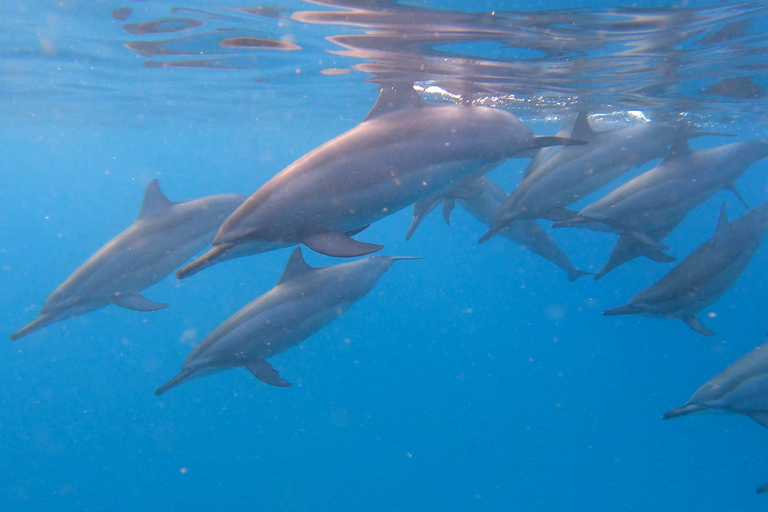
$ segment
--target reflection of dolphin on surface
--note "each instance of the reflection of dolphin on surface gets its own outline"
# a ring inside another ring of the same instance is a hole
[[[373,289],[378,280],[390,267],[394,261],[420,258],[373,256],[333,266],[312,268],[304,260],[299,247],[293,251],[281,277],[273,289],[253,301],[223,323],[204,339],[187,357],[179,374],[154,393],[159,395],[188,380],[242,366],[246,368],[258,379],[273,386],[286,387],[290,386],[265,359],[289,350],[331,322]]]
[[[654,285],[635,295],[627,305],[607,310],[603,314],[607,316],[633,314],[655,317],[680,319],[699,334],[710,336],[715,335],[695,315],[718,299],[733,285],[749,263],[768,232],[768,203],[763,203],[732,222],[728,222],[725,205],[723,206],[715,235],[703,244]]]
[[[156,179],[148,184],[138,218],[131,226],[109,242],[72,273],[47,299],[38,318],[11,336],[12,341],[57,321],[81,315],[111,304],[139,311],[152,311],[164,308],[168,305],[153,302],[141,295],[141,291],[157,283],[206,246],[222,223],[246,198],[240,194],[222,194],[179,202],[171,202],[164,196]]]
[[[410,86],[385,88],[371,111],[361,124],[307,154],[283,170],[259,189],[225,221],[215,239],[210,253],[248,243],[279,244],[302,244],[322,254],[341,257],[359,256],[379,250],[382,246],[353,240],[348,235],[417,201],[440,189],[471,176],[478,177],[500,163],[521,153],[550,145],[579,144],[584,142],[554,137],[536,137],[518,118],[506,111],[491,108],[425,103]]]

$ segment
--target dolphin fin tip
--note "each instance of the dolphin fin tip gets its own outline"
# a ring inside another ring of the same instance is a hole
[[[568,273],[568,277],[569,281],[573,282],[582,277],[589,275],[594,275],[594,273],[592,272],[584,271],[576,269],[576,270],[571,271]]]

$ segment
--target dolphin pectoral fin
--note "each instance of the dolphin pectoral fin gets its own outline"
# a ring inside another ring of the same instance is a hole
[[[371,224],[370,224],[365,225],[365,226],[351,230],[344,232],[345,235],[350,237],[358,234],[369,228]]]
[[[575,269],[569,272],[568,273],[568,280],[572,282],[577,280],[578,278],[589,275],[593,275],[595,274],[591,272]]]
[[[768,428],[768,411],[762,411],[754,410],[756,411],[751,411],[744,413],[748,416],[763,427]]]
[[[667,412],[662,415],[662,419],[666,420],[671,419],[706,410],[706,408],[696,404],[686,404],[686,405],[676,408]]]
[[[198,258],[176,272],[177,279],[184,279],[193,275],[216,263],[220,256],[221,256],[235,246],[235,244],[220,244],[212,247]]]
[[[312,234],[301,240],[303,244],[314,251],[327,256],[338,257],[353,257],[366,255],[381,250],[384,245],[373,244],[357,241],[347,236],[343,233],[339,231],[327,231],[327,232]]]
[[[455,200],[452,199],[444,201],[442,208],[442,212],[443,218],[447,226],[451,226],[451,221],[450,217],[452,212],[455,207]]]
[[[117,296],[111,301],[116,305],[133,310],[146,312],[160,310],[166,308],[168,304],[154,302],[139,294],[132,295],[123,295]]]
[[[668,263],[673,262],[678,259],[661,251],[657,249],[650,247],[644,244],[640,250],[642,255],[654,261],[662,263]]]
[[[729,184],[724,187],[724,189],[729,191],[733,193],[742,204],[747,210],[751,209],[749,205],[740,193],[736,187],[734,182],[730,182]]]
[[[680,317],[689,327],[698,333],[704,336],[713,336],[717,334],[706,327],[704,325],[698,317],[692,315],[688,316]]]
[[[15,341],[44,327],[58,320],[50,315],[40,315],[40,316],[19,330],[11,334],[8,338],[12,341]]]
[[[196,370],[182,370],[179,374],[165,384],[158,388],[154,393],[155,396],[159,396],[182,383],[191,378],[194,373],[196,373]]]
[[[411,223],[407,232],[405,236],[406,241],[410,240],[415,231],[429,212],[431,212],[432,208],[418,208],[419,202],[414,205],[414,214]]]
[[[258,379],[267,384],[278,387],[291,387],[292,385],[280,377],[278,371],[269,363],[264,360],[259,360],[259,361],[245,365],[244,366]]]
[[[638,308],[632,305],[626,305],[606,310],[601,314],[604,316],[610,316],[623,315],[638,314]]]
[[[669,250],[669,247],[661,243],[646,233],[639,231],[629,231],[628,233],[642,243],[651,247],[655,249],[664,250]]]

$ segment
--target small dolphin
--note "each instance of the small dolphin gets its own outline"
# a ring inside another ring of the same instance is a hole
[[[602,198],[588,205],[577,214],[569,219],[554,223],[554,227],[566,227],[573,226],[632,235],[639,241],[656,249],[669,249],[649,233],[655,230],[678,223],[693,209],[722,189],[733,191],[742,203],[746,204],[736,189],[734,182],[755,162],[768,156],[768,141],[751,140],[695,151],[688,146],[685,133],[681,133],[660,165],[633,179]]]
[[[291,255],[284,271],[275,287],[240,310],[203,339],[187,357],[179,374],[157,390],[154,395],[159,395],[188,380],[242,366],[263,382],[280,388],[290,386],[265,359],[286,351],[300,343],[342,314],[356,302],[371,291],[379,279],[390,267],[394,261],[420,258],[373,256],[338,265],[316,268],[309,266],[303,258],[300,248],[296,248]]]
[[[744,414],[768,429],[768,343],[756,348],[742,357],[705,383],[694,393],[685,405],[667,412],[663,415],[663,419],[670,419],[698,412],[713,410]]]
[[[329,256],[348,257],[363,255],[378,251],[383,246],[352,240],[345,232],[358,230],[470,175],[476,175],[512,157],[541,147],[584,143],[555,137],[537,137],[514,115],[499,109],[458,105],[428,105],[409,87],[385,88],[371,111],[361,124],[307,154],[283,170],[259,189],[225,221],[214,240],[212,252],[248,242],[303,244],[315,251]]]
[[[166,308],[166,304],[153,302],[141,295],[141,291],[157,283],[210,243],[220,225],[246,198],[240,194],[222,194],[179,202],[171,202],[163,195],[156,178],[150,182],[146,190],[138,218],[130,227],[111,240],[77,269],[48,297],[37,319],[10,336],[10,340],[16,340],[52,323],[68,318],[78,316],[111,304],[139,311],[152,311]]]
[[[635,314],[656,317],[680,319],[699,334],[710,336],[715,335],[695,315],[721,297],[735,282],[749,263],[768,232],[768,201],[742,215],[732,223],[728,222],[725,203],[723,204],[715,235],[698,248],[654,285],[635,295],[627,305],[603,311],[604,316]]]
[[[662,158],[680,130],[676,124],[652,121],[634,124],[618,129],[596,132],[590,126],[586,112],[580,112],[575,121],[570,138],[589,141],[588,145],[567,147],[535,168],[528,170],[516,188],[507,198],[497,213],[493,226],[478,242],[483,243],[494,236],[502,229],[518,219],[530,219],[543,218],[557,221],[572,217],[574,213],[565,208],[597,190],[630,170],[656,158]],[[708,133],[686,127],[685,136],[689,138]]]

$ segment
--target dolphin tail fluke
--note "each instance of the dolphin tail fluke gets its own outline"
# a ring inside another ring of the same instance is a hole
[[[11,334],[8,338],[12,341],[17,340],[42,328],[56,321],[52,316],[48,315],[41,315],[21,329]]]
[[[696,332],[704,336],[714,336],[716,333],[707,328],[701,321],[698,317],[692,315],[690,316],[686,316],[681,318],[688,326]]]
[[[257,379],[267,384],[278,387],[291,387],[292,385],[280,377],[279,372],[269,363],[262,359],[256,362],[245,365],[245,368],[249,370]]]
[[[699,412],[706,410],[706,408],[696,404],[690,404],[690,403],[683,406],[674,409],[667,412],[662,415],[662,419],[666,420],[675,418]]]
[[[353,257],[367,255],[382,249],[384,245],[373,244],[357,241],[339,231],[328,231],[320,233],[313,234],[301,240],[303,244],[314,251],[327,256],[336,257]]]
[[[235,244],[222,244],[214,246],[197,259],[182,268],[176,272],[177,279],[185,279],[201,271],[218,262],[220,257],[229,250],[235,246]]]
[[[577,280],[578,278],[589,275],[593,275],[594,273],[586,271],[576,269],[571,271],[568,274],[568,279],[572,282]]]
[[[154,393],[155,396],[159,396],[163,394],[169,390],[190,379],[197,370],[185,369],[187,370],[182,370],[179,374],[165,384],[158,388]]]
[[[603,316],[611,316],[624,315],[637,314],[638,310],[635,306],[629,305],[625,305],[607,310],[602,313]]]

